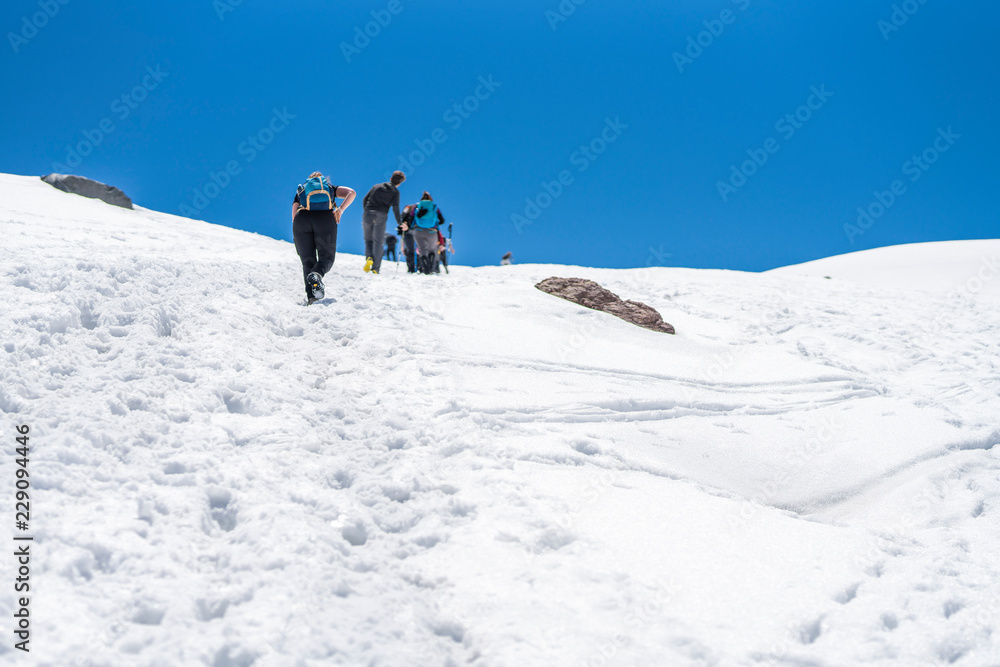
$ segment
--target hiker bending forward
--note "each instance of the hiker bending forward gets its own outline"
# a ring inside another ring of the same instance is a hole
[[[334,186],[319,172],[313,172],[305,183],[298,187],[293,203],[293,235],[295,247],[302,264],[308,300],[321,299],[324,290],[322,279],[334,264],[336,252],[338,227],[341,217],[356,197],[356,193],[352,188]],[[339,206],[335,203],[338,197],[345,199]]]

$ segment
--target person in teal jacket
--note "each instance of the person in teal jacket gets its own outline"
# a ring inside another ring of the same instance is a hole
[[[429,193],[425,191],[415,210],[413,221],[413,235],[417,248],[418,262],[417,266],[420,273],[429,274],[433,272],[438,245],[438,226],[446,222],[443,214]],[[403,230],[407,230],[408,226],[404,225]]]

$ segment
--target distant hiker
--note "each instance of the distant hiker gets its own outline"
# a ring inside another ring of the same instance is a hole
[[[386,235],[385,244],[384,259],[398,262],[396,250],[398,238],[393,235]]]
[[[445,247],[445,240],[439,228],[435,229],[436,235],[436,241],[433,267],[432,271],[436,274],[441,274],[442,255],[442,251]]]
[[[400,223],[397,227],[397,232],[402,239],[403,251],[404,256],[407,266],[408,273],[416,273],[415,250],[415,243],[412,231],[413,219],[415,214],[416,204],[412,205],[407,205],[403,210]]]
[[[392,175],[390,181],[374,185],[363,199],[363,228],[366,253],[365,272],[379,273],[382,260],[386,226],[389,210],[393,209],[397,224],[401,222],[399,206],[400,194],[397,188],[406,178],[403,172],[395,171]]]
[[[500,263],[502,267],[503,266],[512,265],[513,263],[512,256],[512,252],[507,252],[502,258]]]
[[[425,191],[420,201],[416,207],[413,222],[413,234],[417,249],[417,268],[420,273],[427,274],[432,273],[434,266],[438,240],[437,229],[438,225],[445,222],[445,218],[429,193]]]
[[[305,183],[298,186],[293,203],[293,229],[294,245],[302,263],[308,304],[325,297],[325,289],[322,279],[334,264],[336,252],[338,226],[343,214],[355,199],[356,193],[352,188],[332,186],[327,178],[319,172],[313,172]],[[345,199],[339,207],[335,204],[338,197]]]
[[[449,273],[448,266],[448,252],[455,253],[450,239],[446,239],[439,229],[438,231],[437,261],[434,271],[436,273],[440,273],[440,267],[443,266],[446,273]]]

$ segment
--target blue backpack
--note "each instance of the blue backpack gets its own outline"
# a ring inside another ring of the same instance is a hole
[[[432,229],[436,227],[438,223],[437,216],[437,206],[432,200],[421,200],[416,208],[414,220],[417,227],[424,229]]]
[[[332,211],[336,205],[335,190],[324,176],[316,176],[308,179],[304,184],[298,187],[299,205],[309,211]]]

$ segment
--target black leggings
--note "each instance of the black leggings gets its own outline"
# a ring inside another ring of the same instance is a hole
[[[333,267],[336,253],[338,225],[331,211],[308,211],[300,209],[293,222],[294,245],[302,263],[304,279],[310,273],[315,272],[323,276]]]

